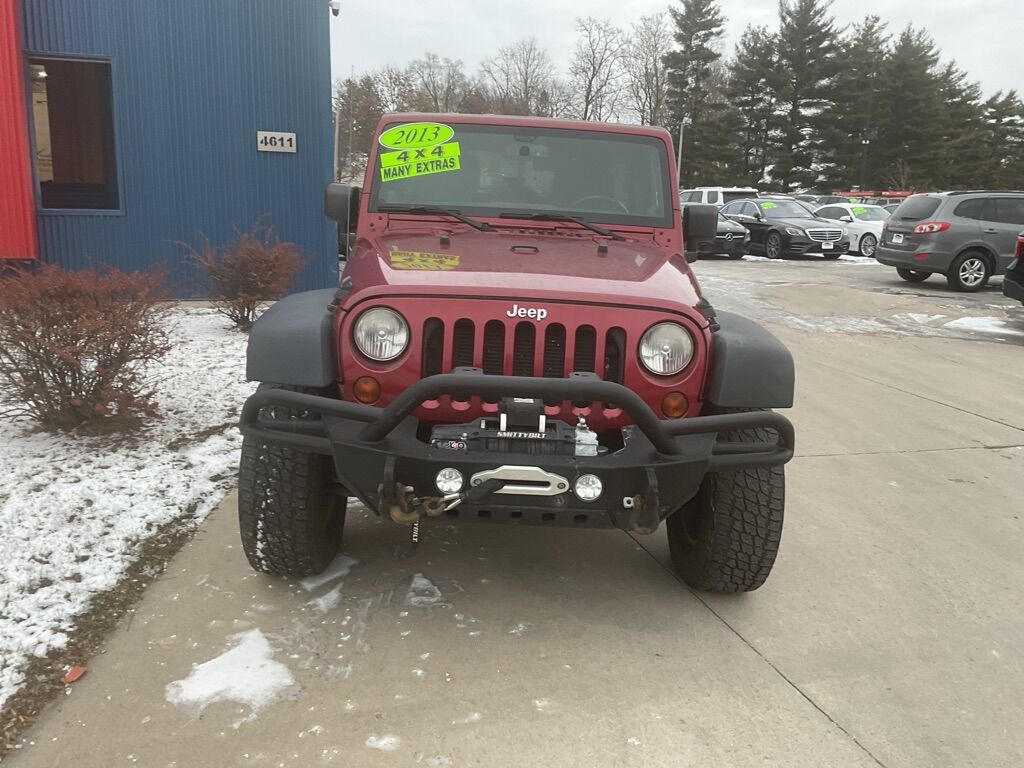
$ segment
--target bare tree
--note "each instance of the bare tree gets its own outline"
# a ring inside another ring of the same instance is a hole
[[[664,125],[669,121],[668,98],[668,73],[663,60],[672,48],[672,35],[664,13],[642,17],[633,27],[624,50],[624,67],[626,75],[626,89],[630,108],[642,125]]]
[[[496,56],[482,64],[481,71],[491,87],[495,102],[494,106],[498,111],[513,114],[540,115],[550,114],[550,107],[544,103],[550,98],[555,81],[554,68],[547,54],[538,44],[534,37],[520,40],[508,46],[501,48]]]
[[[622,92],[621,85],[624,73],[622,69],[625,41],[622,31],[607,20],[586,17],[577,20],[576,25],[580,37],[569,69],[571,87],[576,97],[577,115],[580,119],[603,121],[611,119],[616,116]]]
[[[426,102],[426,108],[435,112],[454,112],[459,110],[461,101],[467,90],[468,82],[461,61],[440,57],[433,53],[426,53],[423,57],[412,62],[408,70],[417,90]]]
[[[384,112],[396,112],[413,110],[423,108],[418,102],[416,90],[412,77],[408,68],[403,69],[389,64],[376,73],[373,77],[381,106]]]

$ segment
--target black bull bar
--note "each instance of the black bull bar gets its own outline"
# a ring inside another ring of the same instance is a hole
[[[527,397],[553,401],[612,402],[629,416],[640,434],[631,436],[622,450],[594,457],[525,456],[520,454],[481,452],[460,457],[464,471],[492,467],[496,464],[539,463],[555,471],[579,472],[585,467],[597,467],[611,475],[616,493],[628,485],[637,486],[664,515],[693,496],[704,473],[776,466],[786,463],[793,457],[795,437],[793,426],[785,416],[771,411],[752,411],[663,420],[635,392],[619,384],[600,380],[595,374],[575,373],[564,379],[486,375],[476,369],[462,369],[457,372],[426,377],[413,384],[384,408],[269,387],[260,387],[244,404],[239,425],[244,436],[264,442],[334,457],[340,480],[371,509],[381,506],[375,491],[397,481],[431,487],[437,467],[453,464],[453,459],[415,437],[418,420],[411,415],[423,402],[445,396],[467,399],[473,396],[493,400],[508,397]],[[719,440],[720,434],[750,429],[770,429],[775,440],[762,442],[734,442]],[[268,417],[260,411],[277,406],[302,415],[287,419]]]

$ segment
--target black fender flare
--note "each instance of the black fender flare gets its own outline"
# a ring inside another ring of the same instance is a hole
[[[712,335],[711,362],[705,400],[723,408],[787,408],[793,405],[795,378],[794,362],[790,351],[777,337],[754,321],[730,312],[716,311],[714,316],[718,326]]]
[[[325,387],[335,382],[336,370],[333,338],[333,315],[339,298],[337,289],[321,289],[292,294],[280,300],[261,315],[251,329],[247,349],[246,378],[252,381],[310,387]]]

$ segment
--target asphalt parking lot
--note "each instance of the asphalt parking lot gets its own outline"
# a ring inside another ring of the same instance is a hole
[[[451,525],[424,526],[424,542],[412,553],[404,529],[352,512],[343,556],[323,578],[292,584],[251,573],[238,547],[233,495],[224,501],[64,698],[49,708],[8,763],[19,768],[62,766],[543,766],[851,766],[995,768],[1024,765],[1022,552],[1024,502],[1024,308],[1005,300],[996,284],[977,294],[954,294],[940,278],[910,286],[885,267],[859,260],[782,262],[706,260],[693,265],[712,304],[763,320],[792,348],[797,364],[797,458],[787,467],[787,519],[779,561],[765,588],[748,596],[711,596],[690,592],[670,573],[663,531],[645,538],[617,532]]]

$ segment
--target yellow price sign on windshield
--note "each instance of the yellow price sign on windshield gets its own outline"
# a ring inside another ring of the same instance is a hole
[[[420,122],[401,125],[390,128],[381,133],[378,140],[382,146],[392,149],[408,149],[427,148],[447,142],[454,136],[454,130],[451,126],[439,123],[427,122]]]
[[[385,182],[460,169],[460,147],[456,141],[435,146],[400,150],[379,154],[381,180]]]

